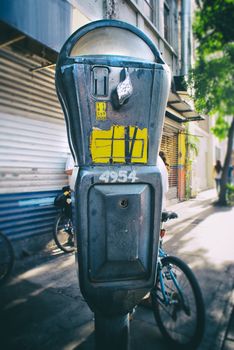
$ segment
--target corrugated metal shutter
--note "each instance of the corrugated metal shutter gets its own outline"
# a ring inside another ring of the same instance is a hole
[[[52,230],[56,214],[56,210],[53,204],[54,198],[58,192],[56,191],[49,191],[47,192],[15,193],[13,194],[9,193],[0,195],[0,230],[12,239],[19,239],[42,234],[49,234],[50,239],[52,239]]]
[[[60,189],[66,182],[66,176],[64,173],[64,164],[67,157],[68,147],[64,121],[62,112],[56,95],[54,83],[54,72],[47,69],[32,73],[30,69],[39,65],[38,60],[33,60],[7,50],[0,50],[0,164],[1,174],[0,193],[18,192],[41,191]]]
[[[55,214],[53,199],[58,192],[67,182],[67,177],[64,173],[64,165],[69,151],[63,114],[56,96],[54,81],[54,71],[47,69],[34,72],[29,70],[43,64],[43,60],[32,55],[27,57],[19,52],[14,52],[9,48],[0,51],[0,230],[15,238],[21,238],[31,235],[40,234],[51,231],[51,229]]]
[[[172,199],[177,198],[178,182],[178,134],[176,133],[169,132],[164,130],[161,143],[161,148],[160,146],[161,151],[165,152],[170,168],[169,173],[169,188],[168,199]]]

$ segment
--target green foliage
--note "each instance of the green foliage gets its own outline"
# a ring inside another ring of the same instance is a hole
[[[231,192],[234,193],[234,184],[227,183],[229,184],[226,184],[227,189]]]
[[[189,157],[192,161],[193,158],[198,156],[199,150],[199,139],[198,137],[194,135],[189,135],[188,133],[186,142],[188,153],[189,153]]]
[[[227,138],[229,129],[229,124],[226,120],[221,117],[218,117],[215,125],[211,130],[214,134],[219,140],[223,140]]]
[[[234,204],[234,185],[232,184],[226,184],[227,191],[226,193],[227,201],[228,205],[229,205],[233,206]]]
[[[234,91],[234,24],[234,0],[197,0],[199,10],[196,12],[194,25],[193,27],[195,36],[198,41],[199,45],[196,52],[196,63],[194,68],[191,72],[189,81],[195,92],[195,106],[198,111],[202,113],[211,115],[218,114],[219,117],[213,131],[216,136],[221,139],[227,137],[229,125],[223,118],[225,116],[234,116],[234,105],[233,101]]]
[[[224,45],[232,42],[234,37],[234,28],[233,24],[234,18],[234,0],[196,0],[199,9],[196,13],[194,24],[194,32],[199,43],[199,52],[205,55],[212,53],[216,51],[223,50]]]
[[[234,115],[234,106],[233,102],[234,90],[234,68],[233,59],[230,52],[234,52],[234,44],[228,44],[224,49],[221,56],[220,52],[216,52],[216,57],[212,58],[210,55],[204,56],[198,56],[196,64],[191,77],[193,81],[193,86],[195,90],[195,105],[198,110],[206,114],[213,114],[217,113],[221,116],[230,115]]]
[[[186,152],[187,150],[186,159],[186,182],[185,193],[185,197],[187,200],[192,197],[191,179],[192,175],[191,171],[192,169],[192,164],[196,156],[197,158],[199,151],[199,141],[200,143],[199,137],[195,136],[196,135],[187,134],[186,141]]]
[[[233,102],[234,90],[234,15],[234,0],[195,0],[198,6],[198,10],[195,17],[194,27],[194,33],[198,43],[198,47],[196,51],[196,63],[194,68],[191,73],[189,81],[192,88],[195,93],[195,103],[196,109],[202,113],[211,115],[214,114],[218,115],[216,126],[212,129],[215,135],[220,139],[228,137],[227,148],[223,169],[221,183],[221,189],[219,195],[219,205],[226,205],[227,201],[226,195],[227,191],[226,184],[227,182],[228,168],[231,158],[234,133],[234,106]],[[227,115],[232,118],[230,124],[225,119]]]

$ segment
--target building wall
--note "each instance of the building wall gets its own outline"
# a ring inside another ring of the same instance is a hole
[[[6,23],[19,30],[23,33],[35,39],[49,47],[55,50],[59,50],[62,44],[69,35],[72,27],[72,5],[66,1],[56,0],[41,1],[37,0],[32,1],[28,0],[10,0],[12,1],[2,0],[0,3],[0,18]]]
[[[199,192],[209,188],[208,179],[208,175],[210,171],[209,166],[210,168],[209,159],[209,133],[200,128],[197,123],[190,124],[189,133],[194,139],[197,144],[198,151],[198,155],[194,154],[195,153],[191,154],[192,162],[192,180],[191,178],[192,192],[191,190],[193,196],[196,196]]]
[[[212,126],[213,128],[215,121],[215,117],[207,116],[205,121],[201,123],[191,123],[189,127],[189,133],[196,136],[198,140],[198,148],[199,150],[198,155],[193,157],[192,168],[192,177],[191,181],[192,193],[194,197],[201,191],[215,187],[214,177],[214,173],[213,171],[216,160],[221,160],[222,165],[224,162],[227,145],[227,141],[225,140],[221,142],[217,139],[211,131]]]

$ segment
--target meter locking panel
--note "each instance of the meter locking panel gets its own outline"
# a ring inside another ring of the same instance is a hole
[[[151,214],[153,205],[152,200],[153,196],[150,185],[146,184],[126,184],[104,185],[97,184],[90,189],[88,201],[89,229],[88,235],[89,239],[89,269],[91,281],[107,281],[139,279],[146,279],[150,274],[150,269],[151,263],[149,258],[153,237],[152,219]]]

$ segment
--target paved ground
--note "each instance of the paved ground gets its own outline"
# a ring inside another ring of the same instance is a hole
[[[12,278],[0,291],[0,350],[11,350],[56,350],[65,349],[94,350],[94,334],[93,315],[87,306],[80,292],[77,279],[74,255],[66,255],[55,250],[51,253],[43,253],[17,261]],[[196,199],[174,205],[171,209],[176,210],[180,218],[167,225],[168,233],[164,244],[167,251],[184,259],[192,268],[199,280],[205,301],[206,307],[206,332],[199,350],[234,350],[234,316],[231,318],[234,302],[233,297],[234,257],[234,208],[221,208],[213,206],[215,195],[214,191],[207,191],[200,194]],[[138,350],[172,350],[161,335],[155,322],[151,310],[141,306],[138,307],[130,326],[131,344],[131,349]]]

